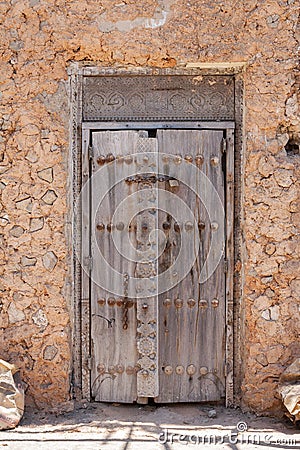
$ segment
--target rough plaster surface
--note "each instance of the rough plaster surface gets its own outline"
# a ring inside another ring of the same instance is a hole
[[[1,188],[0,222],[1,230],[1,326],[1,357],[21,366],[23,379],[28,383],[27,402],[41,407],[67,402],[70,397],[71,348],[68,249],[65,226],[68,205],[66,191],[68,171],[69,122],[67,69],[71,61],[87,61],[101,65],[172,67],[188,63],[245,62],[245,164],[243,172],[245,260],[237,263],[236,270],[244,269],[242,357],[242,404],[258,412],[276,411],[280,405],[275,392],[279,375],[299,354],[299,239],[296,234],[299,223],[299,155],[286,155],[285,146],[289,138],[299,143],[299,77],[297,52],[299,44],[299,2],[291,0],[206,1],[102,0],[13,0],[0,3],[1,31],[1,118],[0,158]]]

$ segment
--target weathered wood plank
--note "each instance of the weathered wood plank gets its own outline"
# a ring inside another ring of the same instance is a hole
[[[226,406],[228,407],[233,404],[233,375],[234,359],[233,336],[233,282],[234,260],[234,250],[233,246],[234,234],[234,129],[226,129],[226,140],[227,144],[226,153],[226,259],[227,263],[226,280]]]
[[[152,122],[146,121],[137,121],[131,120],[128,122],[115,122],[117,121],[109,122],[91,122],[87,121],[82,124],[82,129],[96,130],[122,130],[126,129],[130,130],[157,129],[192,129],[190,128],[208,130],[206,129],[222,130],[235,127],[235,121],[196,121],[198,122],[189,121],[185,122],[181,121],[162,121],[158,122],[156,121]]]
[[[219,194],[222,203],[224,203],[224,181],[222,169],[222,161],[221,144],[223,136],[222,131],[159,130],[157,134],[160,152],[180,155],[188,161],[193,160],[189,163],[170,162],[164,164],[164,169],[170,175],[179,180],[179,186],[171,187],[167,181],[165,188],[177,194],[190,209],[197,223],[205,223],[205,228],[201,230],[199,255],[186,277],[176,286],[159,296],[160,390],[157,402],[182,402],[218,400],[224,396],[225,312],[225,279],[222,264],[218,266],[214,273],[205,283],[199,284],[198,277],[207,257],[212,239],[212,223],[218,223],[219,231],[224,229],[224,217],[222,211],[215,211],[214,200],[209,183],[202,184],[199,173],[189,169],[197,156],[199,163],[203,154],[203,162],[199,167],[207,176]],[[177,257],[181,257],[178,250],[186,234],[191,234],[191,243],[196,235],[195,230],[186,218],[182,216],[182,207],[178,203],[178,209],[174,208],[178,218],[171,217],[167,214],[161,214],[160,221],[171,223],[166,233],[168,241],[167,248],[160,260],[160,270],[164,270],[172,265]],[[205,191],[200,192],[200,197],[205,198],[205,205],[188,187],[201,185]],[[180,260],[183,266],[187,265],[189,256],[194,252],[190,247]],[[168,205],[159,201],[159,208],[167,210]],[[214,212],[212,217],[208,217],[207,209]],[[175,221],[179,222],[180,232],[176,228]],[[187,180],[186,187],[180,180]],[[160,229],[165,228],[160,222]],[[170,277],[175,275],[171,272]]]
[[[81,201],[79,207],[81,211],[81,256],[82,254],[81,265],[82,268],[81,273],[81,328],[82,370],[82,392],[83,398],[90,399],[90,373],[89,369],[90,345],[90,298],[89,294],[90,278],[90,269],[88,265],[90,248],[90,222],[89,217],[90,211],[89,162],[89,130],[84,130],[82,137],[82,186],[87,186],[82,190],[81,197]]]
[[[136,304],[132,299],[127,298],[128,280],[134,275],[135,263],[129,260],[134,254],[134,249],[125,238],[128,234],[128,230],[121,226],[121,222],[126,223],[127,218],[133,216],[130,206],[134,207],[133,203],[126,203],[126,209],[120,210],[120,217],[124,217],[123,221],[119,220],[118,225],[114,222],[114,214],[116,209],[126,197],[134,193],[136,189],[135,185],[126,183],[123,178],[119,183],[120,165],[125,169],[122,174],[126,177],[126,168],[133,164],[130,158],[131,153],[134,153],[139,136],[136,131],[120,131],[116,132],[101,132],[93,133],[93,146],[94,150],[93,171],[95,175],[101,170],[101,175],[93,181],[92,220],[92,227],[96,228],[96,241],[92,241],[92,250],[93,260],[91,295],[91,344],[93,351],[92,384],[92,394],[96,401],[134,402],[137,397],[136,382],[137,360],[136,337]],[[107,268],[100,264],[95,255],[98,246],[105,259],[112,266]],[[109,171],[102,170],[109,163],[108,159],[117,158],[121,156],[129,156],[126,163],[115,159]],[[120,245],[120,254],[115,248],[113,238],[113,231],[118,233]],[[100,205],[99,193],[103,191],[102,184],[107,184],[107,194]],[[97,279],[103,279],[106,289],[96,284]],[[121,286],[118,274],[121,274]]]
[[[159,391],[158,368],[158,351],[157,326],[158,320],[157,297],[157,284],[155,280],[157,273],[157,250],[158,246],[156,230],[157,230],[158,198],[158,194],[155,182],[151,181],[150,173],[156,178],[158,167],[158,156],[157,139],[149,138],[140,134],[140,139],[138,143],[137,150],[139,154],[137,157],[140,169],[147,172],[141,178],[138,183],[138,195],[137,200],[140,205],[140,211],[136,217],[136,235],[137,247],[143,260],[138,259],[135,274],[144,288],[139,293],[139,298],[137,298],[137,320],[138,324],[137,333],[138,365],[139,369],[137,373],[137,389],[138,401],[144,402],[146,397],[156,397]],[[153,285],[153,292],[149,292],[147,287]]]

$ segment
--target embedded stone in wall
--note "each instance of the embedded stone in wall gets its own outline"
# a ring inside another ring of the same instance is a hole
[[[0,120],[0,127],[2,131],[10,130],[11,128],[12,123],[10,119],[10,115],[8,114],[4,114]]]
[[[268,298],[272,299],[275,295],[275,293],[272,289],[268,288],[267,288],[265,292],[265,294]]]
[[[6,214],[0,217],[0,226],[4,226],[3,227],[7,225],[9,222],[9,218],[7,214]]]
[[[272,304],[272,300],[266,296],[261,296],[257,298],[256,298],[254,302],[254,306],[258,311],[267,310]]]
[[[268,26],[272,28],[277,28],[279,23],[279,16],[278,14],[274,14],[269,16],[268,16],[266,20]]]
[[[42,129],[41,132],[41,138],[44,139],[48,139],[50,132],[48,129]]]
[[[41,230],[44,226],[44,219],[43,217],[39,217],[37,218],[31,218],[30,221],[30,232],[35,232]]]
[[[0,175],[4,174],[5,173],[9,170],[10,166],[0,166]]]
[[[284,187],[289,187],[293,183],[292,176],[292,172],[286,169],[278,169],[274,172],[274,176],[276,181],[279,186]]]
[[[42,309],[40,309],[37,311],[32,315],[32,319],[35,324],[42,329],[44,329],[46,328],[48,324],[48,320],[46,315]]]
[[[276,247],[275,244],[271,243],[269,244],[267,244],[265,248],[265,252],[269,255],[275,254],[273,253],[276,251]]]
[[[51,271],[54,269],[57,263],[58,259],[54,252],[50,251],[49,251],[42,257],[44,267],[48,270]]]
[[[30,0],[29,3],[30,6],[33,7],[39,4],[40,0]]]
[[[294,273],[295,274],[299,274],[300,268],[300,263],[299,259],[291,259],[280,264],[280,272],[283,274],[288,276]]]
[[[278,363],[279,360],[283,353],[284,349],[282,345],[277,345],[269,348],[267,353],[266,356],[269,364],[274,364]]]
[[[30,306],[33,300],[31,296],[26,293],[14,292],[13,297],[15,304],[15,305],[23,310]]]
[[[270,307],[270,317],[272,321],[277,321],[279,318],[280,310],[278,305],[273,305],[275,306]]]
[[[273,159],[267,156],[264,156],[260,158],[258,165],[258,170],[259,172],[262,176],[267,178],[268,177],[273,173],[274,167],[274,157]]]
[[[273,305],[275,306],[272,306],[266,310],[263,311],[261,315],[262,317],[263,318],[268,321],[277,321],[279,318],[279,306],[277,305]]]
[[[290,286],[292,290],[292,296],[293,294],[296,298],[300,298],[300,279],[296,279],[291,281]]]
[[[24,229],[20,226],[16,225],[14,226],[13,226],[9,232],[11,236],[18,238],[19,237],[24,233]]]
[[[53,168],[48,168],[41,170],[37,172],[37,176],[41,179],[50,183],[53,181]]]
[[[292,124],[298,124],[299,119],[298,116],[299,108],[297,95],[295,92],[292,96],[287,99],[286,104],[286,116],[290,119]]]
[[[58,197],[54,190],[48,190],[42,197],[42,199],[46,204],[51,205],[56,201]]]
[[[20,40],[11,40],[9,44],[9,48],[14,51],[18,51],[22,49],[24,46],[24,42]]]
[[[37,135],[41,132],[40,131],[38,127],[38,126],[32,123],[29,124],[28,124],[22,129],[22,133],[27,136]]]
[[[22,266],[26,267],[35,266],[37,261],[38,260],[34,257],[22,256],[21,261]]]
[[[261,282],[266,285],[272,282],[273,278],[273,276],[264,276],[261,278]]]
[[[289,140],[289,135],[288,133],[285,133],[277,135],[277,137],[278,143],[281,149],[285,147]]]
[[[261,315],[263,319],[267,320],[268,321],[272,320],[270,318],[270,313],[269,309],[266,310],[264,310]]]
[[[39,159],[37,153],[32,150],[30,150],[25,157],[25,159],[32,163],[36,163],[38,160]]]
[[[14,303],[10,303],[10,304],[7,311],[8,313],[8,319],[10,324],[13,324],[21,321],[25,319],[25,315],[23,311],[15,307]]]
[[[32,210],[32,200],[30,196],[27,197],[20,200],[16,201],[16,207],[19,209],[26,210],[27,212],[31,212]]]
[[[265,354],[261,353],[259,354],[258,354],[256,358],[255,358],[257,362],[261,365],[265,367],[266,366],[268,365],[268,362],[266,357]]]
[[[46,346],[43,353],[43,357],[45,360],[49,360],[49,361],[53,360],[57,353],[58,353],[58,349],[53,345],[50,345]]]
[[[300,213],[295,213],[297,214],[293,214],[292,217],[292,222],[294,225],[296,227],[300,229]]]
[[[263,276],[270,276],[278,272],[278,263],[270,258],[266,260],[261,262],[256,268],[256,271]]]

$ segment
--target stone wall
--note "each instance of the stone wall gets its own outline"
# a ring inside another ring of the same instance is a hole
[[[275,411],[280,403],[275,394],[278,377],[285,367],[300,353],[299,338],[299,241],[297,230],[299,215],[297,196],[299,167],[299,75],[297,53],[299,42],[299,3],[295,0],[272,0],[222,1],[192,0],[185,2],[176,0],[12,0],[0,2],[1,38],[1,150],[0,154],[1,190],[1,304],[1,357],[22,366],[23,379],[28,383],[27,403],[42,407],[60,404],[70,399],[71,339],[70,251],[66,232],[69,135],[68,79],[67,70],[72,61],[91,62],[100,66],[169,67],[183,66],[188,63],[245,62],[245,151],[243,177],[244,209],[243,213],[244,261],[236,264],[236,271],[243,270],[244,292],[242,300],[242,404],[258,412]]]

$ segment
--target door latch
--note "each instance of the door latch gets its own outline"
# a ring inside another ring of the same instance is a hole
[[[148,174],[138,174],[134,176],[128,177],[124,180],[128,183],[132,183],[149,182],[153,183],[153,184],[157,182],[169,182],[171,187],[176,186],[178,186],[178,180],[177,180],[173,177],[167,175],[163,175],[150,173]]]

